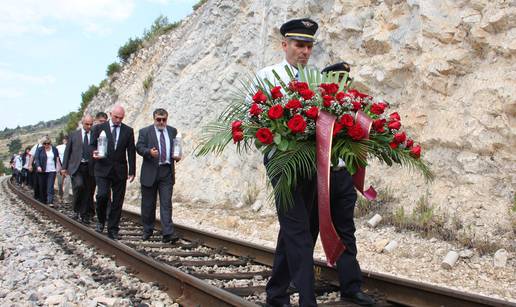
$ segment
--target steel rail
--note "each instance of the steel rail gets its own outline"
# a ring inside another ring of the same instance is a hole
[[[13,185],[10,180],[7,179],[9,188],[17,194],[22,200],[41,213],[58,222],[71,232],[77,235],[82,239],[89,242],[98,248],[107,255],[113,256],[116,262],[129,267],[134,270],[136,275],[146,281],[154,281],[165,287],[167,294],[171,296],[175,301],[183,306],[241,306],[256,307],[257,305],[228,292],[220,289],[170,266],[158,262],[149,257],[143,255],[123,244],[108,238],[104,235],[100,234],[86,226],[47,206],[27,195],[22,191]]]
[[[503,300],[434,285],[366,270],[362,270],[365,290],[373,291],[378,290],[384,294],[387,301],[398,304],[409,306],[427,307],[446,306],[460,307],[473,306],[516,306],[516,304]],[[186,240],[201,241],[203,245],[214,248],[224,248],[227,253],[237,256],[248,257],[261,264],[272,266],[274,255],[274,249],[200,230],[188,226],[175,223],[176,229]],[[328,266],[324,262],[315,260],[315,270],[317,278],[327,281],[332,281],[333,285],[338,285],[338,276],[336,270]],[[136,213],[124,210],[123,215],[140,224],[140,216]],[[156,228],[160,227],[159,220],[156,220]]]

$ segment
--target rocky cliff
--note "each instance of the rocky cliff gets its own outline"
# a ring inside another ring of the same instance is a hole
[[[352,73],[357,87],[390,102],[402,115],[402,122],[410,133],[422,143],[424,154],[437,176],[435,181],[428,185],[418,175],[396,167],[389,169],[374,162],[368,169],[368,179],[380,192],[389,191],[395,196],[395,206],[403,206],[409,210],[425,195],[436,208],[436,212],[485,234],[513,236],[510,207],[515,206],[516,172],[516,1],[458,0],[453,1],[393,0],[325,0],[319,1],[211,0],[185,20],[180,27],[136,54],[90,104],[89,112],[108,110],[113,103],[121,103],[128,109],[125,122],[137,129],[152,123],[152,110],[162,106],[170,112],[170,123],[183,133],[186,156],[178,165],[174,196],[177,201],[205,203],[206,207],[221,204],[261,206],[267,195],[264,171],[259,152],[239,157],[230,146],[221,156],[194,157],[192,153],[196,146],[203,126],[214,119],[226,105],[233,89],[239,80],[263,67],[282,60],[279,27],[287,19],[309,16],[320,23],[311,63],[318,67],[344,60],[352,64]],[[138,183],[132,184],[128,195],[129,201],[139,204]]]

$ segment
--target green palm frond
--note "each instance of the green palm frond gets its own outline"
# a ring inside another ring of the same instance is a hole
[[[311,178],[315,175],[316,169],[316,153],[314,143],[302,142],[304,143],[298,143],[294,149],[282,152],[276,152],[273,159],[266,165],[266,170],[269,177],[277,180],[270,198],[277,197],[283,209],[287,209],[293,205],[294,201],[292,193],[292,187],[295,187],[299,181],[307,178]]]

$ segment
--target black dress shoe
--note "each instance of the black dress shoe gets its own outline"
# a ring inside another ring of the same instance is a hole
[[[152,233],[143,233],[142,238],[144,241],[145,241],[149,240],[152,235]]]
[[[81,218],[81,222],[86,225],[89,225],[90,224],[90,220],[87,216],[86,218]]]
[[[100,223],[97,223],[96,225],[96,229],[95,229],[98,233],[102,233],[104,229],[104,224]]]
[[[172,234],[164,235],[163,234],[162,242],[165,243],[171,243],[173,244],[179,240],[179,236],[175,233]]]
[[[118,233],[112,232],[108,232],[108,237],[113,240],[119,240],[119,236]]]
[[[356,304],[363,306],[371,306],[375,304],[375,302],[373,298],[367,294],[362,291],[358,291],[358,292],[353,293],[342,297],[342,300],[355,303]]]

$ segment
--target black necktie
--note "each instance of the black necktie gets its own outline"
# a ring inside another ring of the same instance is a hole
[[[118,129],[116,129],[120,126],[118,125],[113,125],[113,130],[112,132],[113,136],[114,148],[116,150],[117,145],[117,141]]]
[[[84,133],[83,143],[82,150],[82,158],[84,161],[88,161],[89,159],[88,150],[89,152],[89,147],[88,134],[86,133]]]

